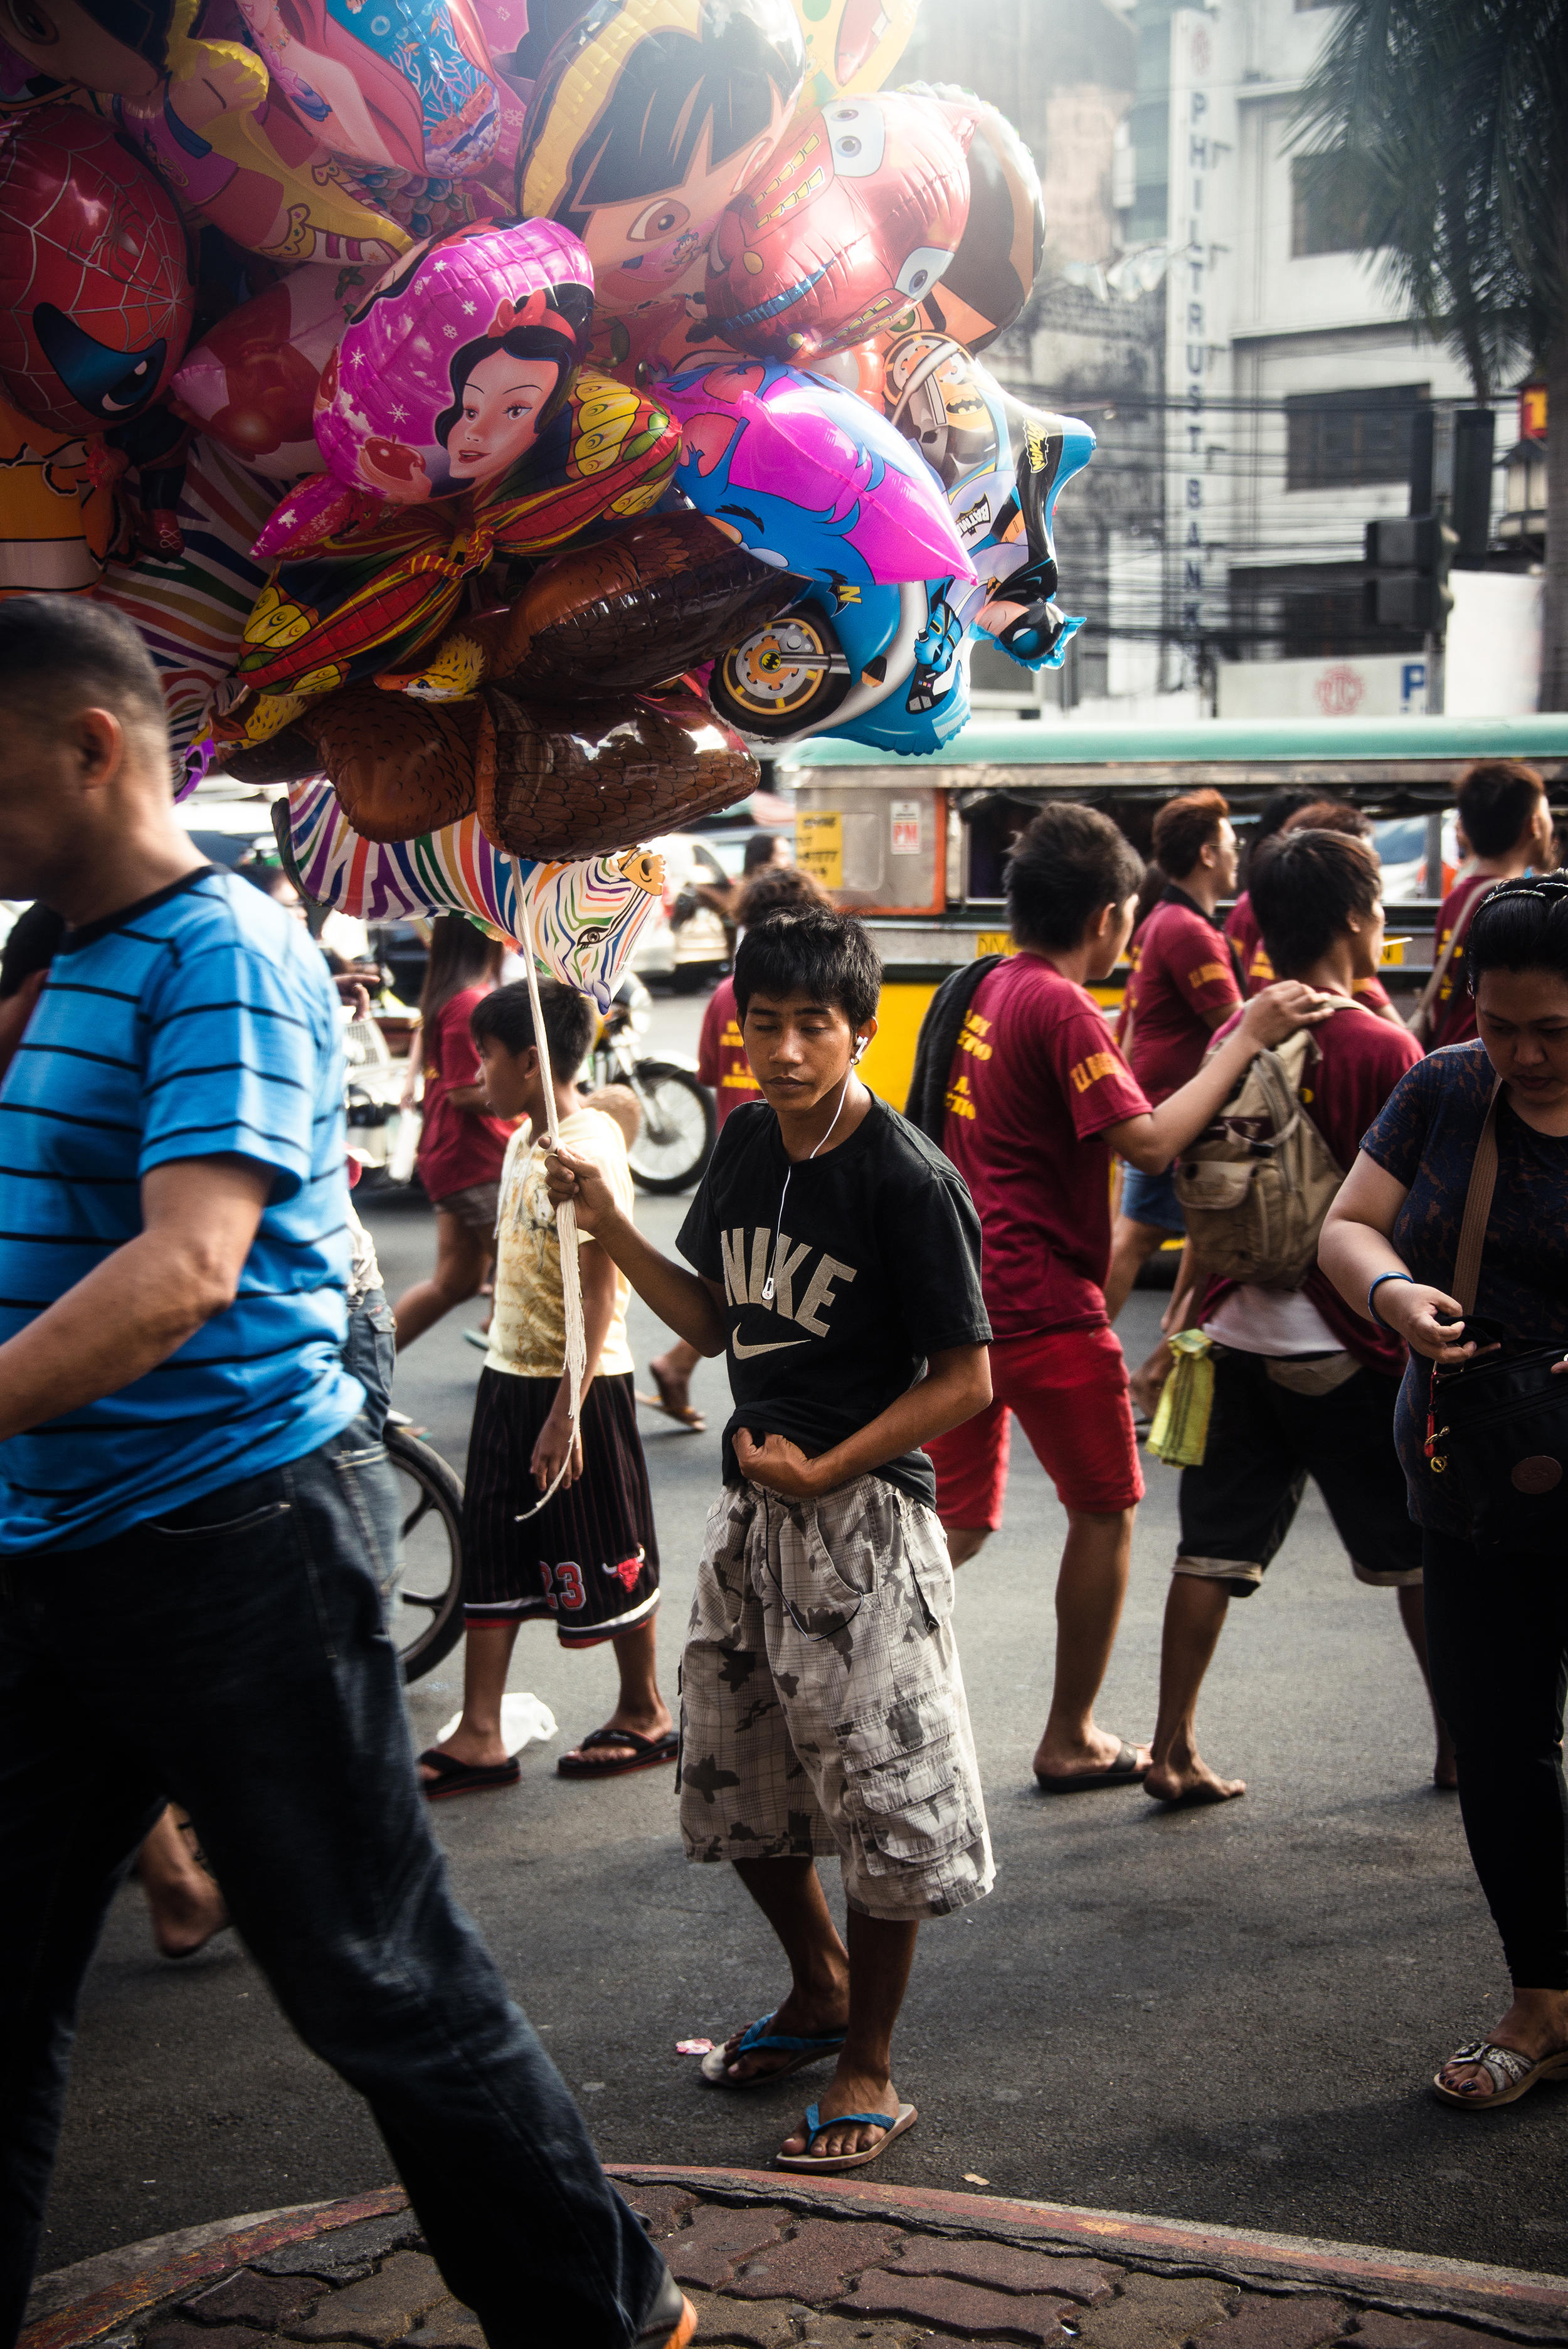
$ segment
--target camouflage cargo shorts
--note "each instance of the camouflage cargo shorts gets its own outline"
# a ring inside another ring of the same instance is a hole
[[[869,1916],[908,1921],[950,1913],[985,1896],[995,1877],[973,1735],[952,1625],[954,1577],[934,1512],[872,1475],[814,1502],[786,1500],[748,1483],[727,1488],[711,1508],[682,1667],[681,1825],[688,1857],[698,1862],[839,1854],[848,1902]]]

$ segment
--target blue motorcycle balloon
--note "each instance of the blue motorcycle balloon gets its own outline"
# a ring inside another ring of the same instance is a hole
[[[708,687],[717,709],[744,734],[775,748],[821,735],[856,740],[903,755],[925,755],[955,737],[970,716],[969,664],[975,642],[993,643],[1030,671],[1057,667],[1083,619],[1062,613],[1054,599],[1058,581],[1051,524],[1061,489],[1093,456],[1095,435],[1078,419],[1030,409],[1014,398],[959,344],[921,330],[891,339],[882,364],[882,403],[887,420],[932,471],[975,575],[952,573],[914,583],[865,578],[862,566],[820,573],[795,604],[727,652],[716,665]],[[789,567],[808,572],[802,548]]]

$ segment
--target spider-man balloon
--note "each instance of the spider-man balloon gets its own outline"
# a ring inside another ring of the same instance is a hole
[[[60,430],[101,431],[139,416],[161,391],[182,358],[192,324],[194,286],[188,238],[174,202],[111,125],[65,106],[50,106],[0,126],[0,378],[5,395],[25,416]]]

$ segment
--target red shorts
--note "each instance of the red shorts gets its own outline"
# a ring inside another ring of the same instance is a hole
[[[946,1527],[994,1531],[1001,1523],[1010,1443],[1010,1413],[1016,1414],[1065,1508],[1089,1513],[1114,1515],[1137,1504],[1144,1495],[1122,1350],[1109,1326],[1027,1335],[993,1342],[989,1350],[994,1399],[985,1412],[926,1444],[937,1477],[936,1512]]]

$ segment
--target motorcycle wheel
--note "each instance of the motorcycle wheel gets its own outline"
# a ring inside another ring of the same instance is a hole
[[[719,715],[744,733],[758,738],[785,739],[806,728],[821,725],[846,698],[851,683],[837,636],[825,617],[809,606],[785,612],[758,628],[724,654],[714,666],[707,690]],[[841,665],[836,669],[825,666],[835,659]]]
[[[707,1166],[717,1134],[717,1118],[712,1094],[687,1071],[645,1060],[631,1070],[631,1085],[643,1112],[643,1128],[629,1154],[630,1171],[637,1186],[653,1195],[676,1194],[696,1184]]]

